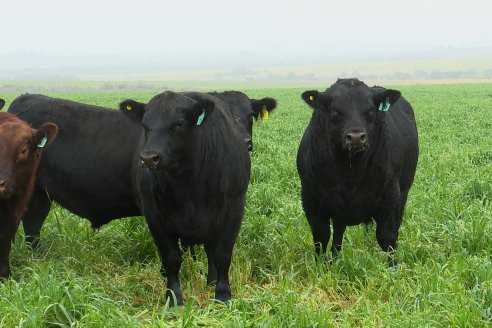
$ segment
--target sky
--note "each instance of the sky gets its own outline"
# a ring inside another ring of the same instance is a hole
[[[241,53],[245,56],[253,56],[277,58],[288,57],[309,60],[313,55],[328,56],[363,55],[376,54],[382,56],[388,54],[408,51],[414,52],[451,47],[492,47],[492,0],[455,1],[451,0],[414,0],[410,1],[384,0],[360,1],[356,0],[320,1],[315,0],[287,1],[250,0],[244,1],[209,0],[205,1],[111,0],[90,0],[80,1],[58,0],[3,0],[0,6],[0,56],[31,55],[31,64],[36,58],[99,55],[107,55],[116,57],[173,55],[188,60],[199,60],[200,55],[229,54],[233,62],[235,54]],[[15,65],[24,65],[20,59]]]

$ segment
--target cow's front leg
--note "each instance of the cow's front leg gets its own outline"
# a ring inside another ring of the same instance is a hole
[[[181,265],[181,253],[177,237],[168,236],[164,231],[164,229],[160,223],[159,225],[159,220],[151,219],[146,217],[149,228],[159,252],[161,260],[161,273],[165,277],[167,277],[167,285],[166,298],[169,298],[170,302],[170,307],[183,304],[182,293],[179,283],[179,279],[178,276]],[[176,305],[174,302],[174,296],[176,300]]]
[[[204,245],[204,246],[207,256],[208,267],[207,278],[207,285],[211,285],[217,281],[217,269],[215,264],[214,255],[214,249],[212,245],[208,243]]]
[[[10,276],[9,255],[11,247],[12,239],[13,237],[11,233],[10,234],[7,228],[6,230],[0,232],[0,280],[6,279]]]
[[[332,255],[333,259],[335,259],[340,251],[341,251],[343,240],[343,236],[347,226],[337,221],[333,220],[333,242],[331,248]]]
[[[388,266],[391,267],[395,266],[397,264],[395,260],[394,256],[397,246],[398,233],[401,220],[402,211],[400,209],[400,205],[398,200],[392,203],[388,202],[380,217],[376,218],[376,238],[380,247],[384,251],[388,253]]]

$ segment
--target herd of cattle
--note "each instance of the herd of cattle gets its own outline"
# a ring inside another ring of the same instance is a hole
[[[12,102],[7,112],[0,112],[0,279],[10,276],[9,257],[12,240],[22,219],[27,242],[36,248],[41,230],[53,200],[76,215],[88,219],[96,229],[114,219],[144,215],[161,259],[161,273],[167,277],[167,295],[171,305],[184,304],[178,278],[181,262],[180,244],[185,247],[203,243],[208,261],[207,284],[215,283],[215,300],[228,301],[231,296],[228,274],[234,244],[240,229],[250,174],[250,158],[248,152],[253,150],[252,127],[254,120],[267,117],[277,104],[273,98],[251,99],[241,92],[233,91],[207,93],[166,91],[152,98],[147,104],[128,99],[120,103],[121,111],[38,95],[22,95]],[[320,255],[325,254],[330,237],[330,218],[334,230],[331,251],[335,257],[341,249],[344,232],[347,226],[376,221],[376,239],[382,249],[388,253],[388,266],[395,266],[394,253],[407,196],[415,175],[418,156],[418,139],[414,113],[409,103],[395,90],[368,86],[357,79],[340,79],[324,92],[306,91],[301,96],[314,110],[298,150],[297,167],[301,182],[303,208],[310,226],[316,251]],[[0,98],[0,109],[6,104]]]

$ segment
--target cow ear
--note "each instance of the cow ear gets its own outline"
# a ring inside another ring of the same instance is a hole
[[[58,133],[58,127],[56,124],[52,123],[44,123],[36,132],[33,139],[34,142],[38,148],[43,148],[48,145],[52,143],[55,140]]]
[[[272,110],[276,108],[277,104],[276,100],[272,98],[267,97],[259,100],[253,99],[251,99],[252,106],[255,119],[268,119],[268,115]]]
[[[5,100],[1,99],[0,100],[0,109],[2,109],[3,108],[5,104]]]
[[[319,92],[315,90],[310,90],[302,93],[302,97],[305,102],[314,109],[318,108],[319,106],[318,102]]]
[[[186,119],[193,125],[199,126],[203,124],[204,121],[206,121],[215,108],[215,104],[212,100],[206,99],[200,99],[191,109],[191,110],[187,112]]]
[[[394,103],[396,103],[401,96],[401,92],[397,90],[390,89],[386,89],[381,87],[373,87],[373,97],[376,107],[383,111],[387,111]]]
[[[137,102],[133,100],[126,100],[122,102],[121,102],[119,106],[120,111],[132,121],[138,123],[142,121],[145,111],[146,104],[144,103]]]

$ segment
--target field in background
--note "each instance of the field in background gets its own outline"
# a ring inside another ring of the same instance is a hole
[[[11,327],[69,326],[80,327],[162,327],[166,326],[267,327],[424,327],[489,327],[492,320],[492,84],[432,85],[396,86],[415,108],[419,131],[421,153],[414,187],[410,193],[402,227],[397,255],[400,265],[395,269],[387,269],[386,256],[379,248],[375,239],[375,227],[348,227],[339,260],[330,266],[315,262],[311,235],[300,202],[300,185],[295,166],[295,158],[299,142],[312,112],[299,96],[307,87],[321,89],[332,83],[317,83],[301,88],[247,88],[234,85],[252,97],[277,97],[278,107],[267,122],[257,122],[254,127],[254,151],[252,155],[252,173],[243,225],[236,245],[230,274],[234,300],[225,305],[216,304],[211,300],[213,288],[206,287],[206,255],[199,246],[197,262],[185,253],[180,276],[185,302],[183,307],[167,309],[164,297],[165,281],[159,273],[159,258],[143,218],[132,218],[115,221],[94,232],[87,222],[54,205],[43,229],[40,250],[33,251],[24,243],[22,228],[18,233],[11,255],[13,279],[0,286],[0,326]],[[159,90],[178,86],[149,82],[155,89],[92,91],[105,83],[81,82],[85,89],[76,92],[42,91],[46,94],[114,108],[126,97],[146,102]],[[25,90],[0,94],[8,103]],[[195,84],[194,89],[205,89],[206,85]],[[220,87],[208,85],[211,90]]]
[[[159,91],[168,88],[194,90],[278,88],[321,86],[331,85],[337,78],[350,77],[358,77],[369,85],[376,84],[428,84],[492,82],[492,56],[473,56],[451,57],[441,56],[434,58],[394,59],[357,61],[339,60],[322,64],[254,66],[208,69],[174,69],[143,61],[133,66],[123,65],[112,67],[92,67],[87,63],[88,67],[62,67],[44,68],[34,67],[12,77],[8,70],[0,70],[0,94],[26,92],[84,92]]]

